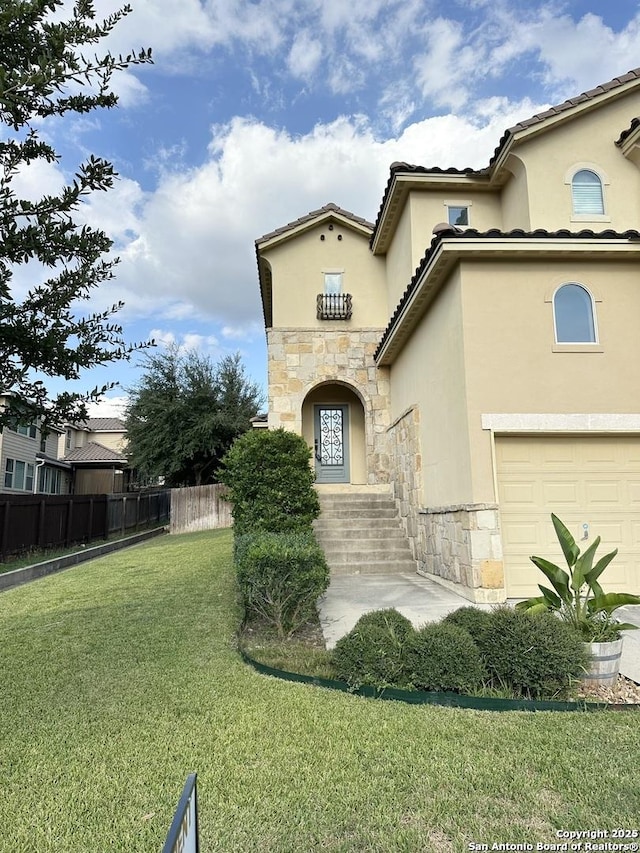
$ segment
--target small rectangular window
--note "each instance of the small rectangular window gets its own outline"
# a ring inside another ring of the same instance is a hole
[[[34,478],[34,465],[30,463],[27,463],[25,471],[25,479],[24,486],[25,490],[33,492]]]
[[[448,224],[461,227],[469,227],[469,210],[468,206],[457,206],[447,205],[448,213]]]
[[[342,291],[342,283],[343,273],[324,273],[324,293],[327,295],[339,295]]]
[[[13,480],[14,464],[14,460],[7,458],[6,460],[5,473],[5,477],[4,482],[5,488],[13,488]]]

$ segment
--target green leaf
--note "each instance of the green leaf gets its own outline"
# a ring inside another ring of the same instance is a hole
[[[571,586],[577,593],[585,583],[587,574],[591,571],[594,555],[601,540],[599,535],[576,562],[574,568],[572,575]]]
[[[602,557],[592,569],[585,575],[585,579],[589,586],[593,589],[595,594],[597,595],[595,588],[595,583],[604,570],[618,553],[618,549],[615,549],[614,551]]]
[[[616,623],[615,625],[616,629],[620,631],[627,630],[637,630],[640,626],[634,624],[628,623]]]
[[[558,539],[566,560],[569,567],[573,567],[580,554],[580,550],[570,532],[560,519],[552,512],[551,517],[556,533]]]
[[[539,584],[539,588],[543,594],[544,601],[548,604],[549,608],[555,610],[560,610],[562,606],[562,599],[551,590]]]
[[[539,597],[534,597],[515,603],[515,609],[522,611],[527,611],[539,604],[544,604],[545,600],[543,596],[537,596]]]
[[[627,593],[614,593],[601,595],[589,600],[587,606],[590,613],[603,612],[610,614],[619,607],[627,605],[640,605],[640,596]]]
[[[570,579],[567,573],[556,565],[541,557],[531,556],[530,559],[545,575],[551,582],[556,592],[564,602],[570,603],[573,599],[573,597],[569,590],[569,583]]]

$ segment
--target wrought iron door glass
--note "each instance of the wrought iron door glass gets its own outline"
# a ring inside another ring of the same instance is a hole
[[[342,409],[320,409],[319,415],[320,429],[320,461],[322,465],[330,465],[340,466],[344,464],[343,414]]]

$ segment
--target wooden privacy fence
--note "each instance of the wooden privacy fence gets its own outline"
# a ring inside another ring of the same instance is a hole
[[[231,527],[233,523],[230,503],[223,498],[227,488],[220,484],[181,488],[171,490],[171,515],[170,534],[220,528]]]
[[[131,532],[150,524],[162,525],[168,522],[170,509],[170,490],[152,492],[105,495],[18,495],[0,494],[0,559],[28,550],[67,546],[100,538],[106,539],[110,534]]]

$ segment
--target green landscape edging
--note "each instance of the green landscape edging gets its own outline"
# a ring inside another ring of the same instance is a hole
[[[258,662],[240,648],[242,659],[258,672],[292,682],[309,684],[369,698],[393,700],[411,704],[427,704],[478,710],[503,711],[523,710],[528,711],[599,711],[624,708],[633,708],[637,706],[608,705],[604,703],[556,701],[550,700],[505,699],[486,697],[478,697],[446,692],[409,691],[396,688],[377,688],[370,686],[364,686],[353,688],[345,682],[281,670]]]
[[[77,551],[77,552],[6,572],[0,574],[0,592],[4,591],[62,570],[123,548],[132,546],[167,532],[166,527],[162,526],[120,539]]]

